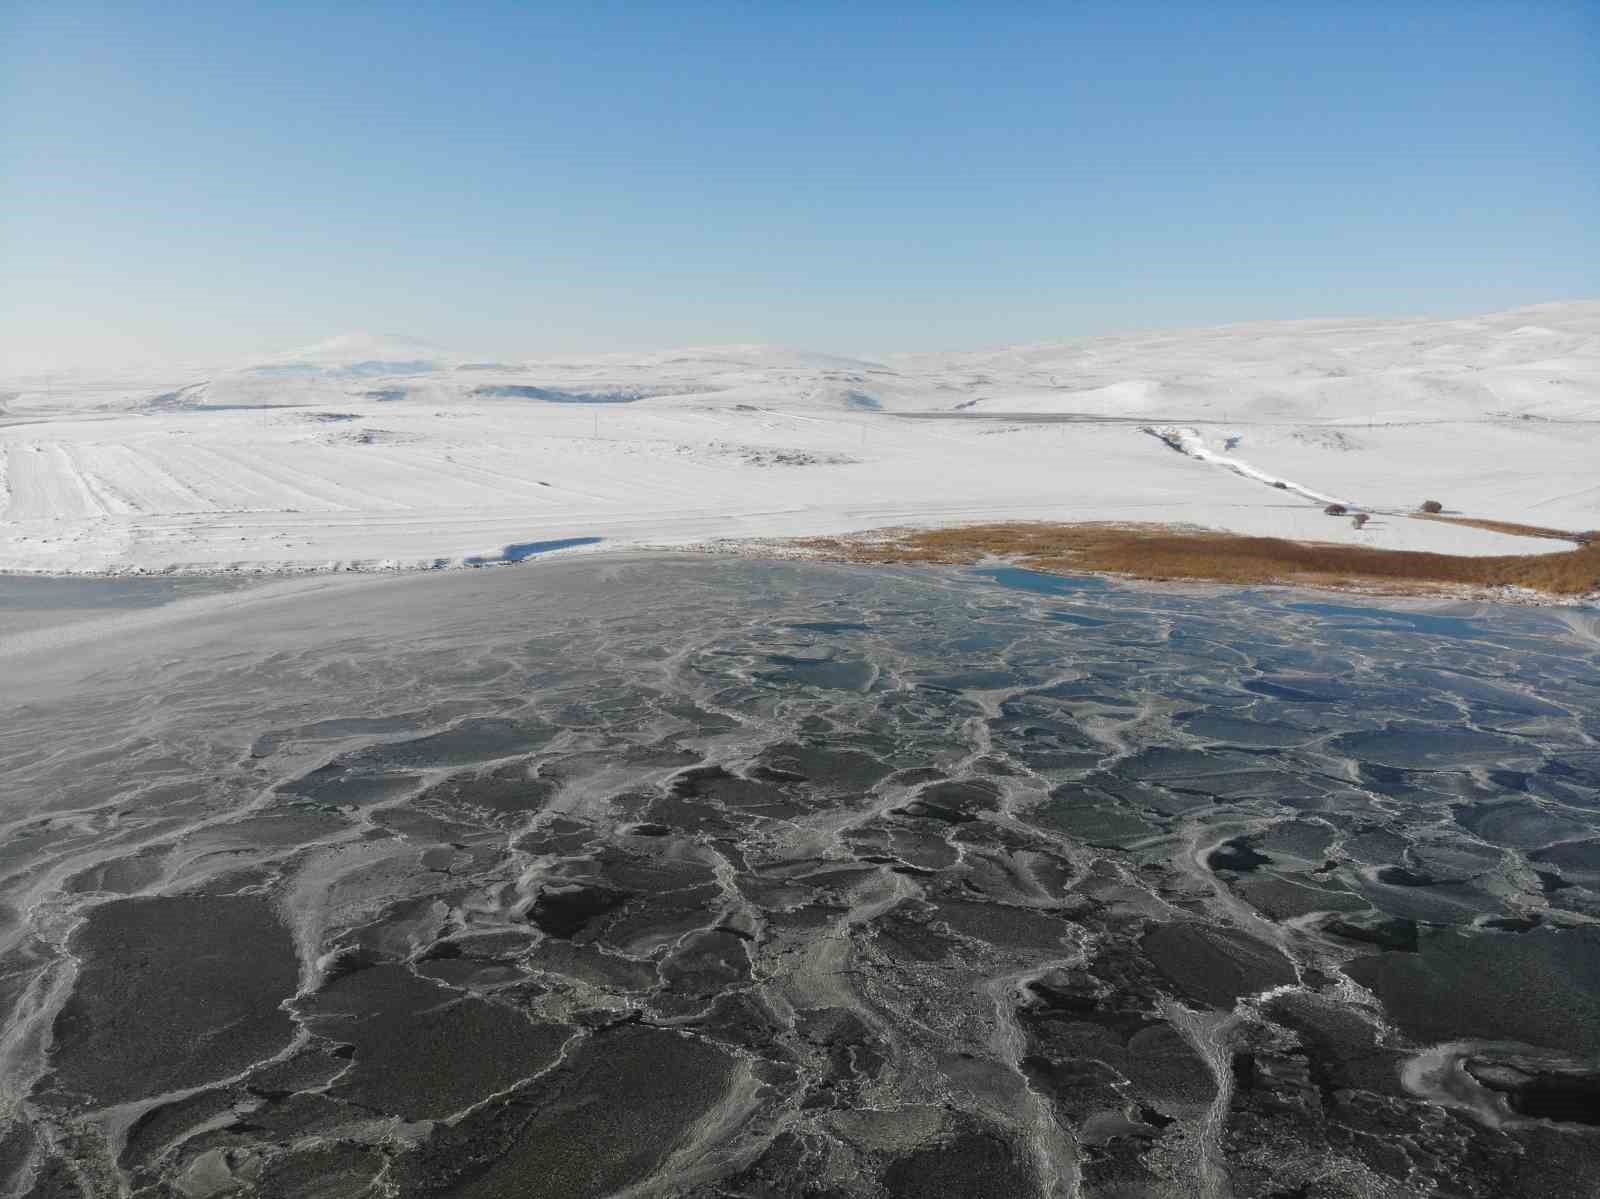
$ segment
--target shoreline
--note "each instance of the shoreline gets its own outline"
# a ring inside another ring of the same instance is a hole
[[[1349,555],[1349,546],[1256,537],[1187,525],[1083,522],[1009,521],[929,527],[893,526],[823,537],[733,537],[683,543],[598,544],[564,547],[514,560],[296,564],[259,563],[222,567],[176,565],[160,569],[144,568],[52,571],[0,568],[0,579],[52,579],[92,581],[191,580],[231,581],[240,586],[292,580],[424,576],[590,558],[676,555],[865,565],[1012,566],[1052,575],[1101,577],[1124,582],[1173,586],[1278,587],[1355,596],[1485,602],[1581,609],[1600,606],[1600,545],[1590,534],[1549,531],[1545,535],[1573,541],[1575,549],[1558,554],[1508,555],[1499,559],[1378,549],[1357,551],[1362,558],[1393,564],[1410,561],[1439,569],[1435,575],[1272,571],[1271,552]],[[1448,574],[1503,561],[1541,564],[1574,556],[1594,561],[1591,589],[1559,591],[1519,583],[1463,581]],[[1267,546],[1268,557],[1254,556],[1241,571],[1239,558],[1225,555],[1183,563],[1179,570],[1127,561],[1157,546],[1168,548],[1189,542],[1206,551],[1246,544],[1253,552]],[[1061,554],[1059,540],[1085,542],[1089,552],[1071,548]],[[1119,553],[1115,564],[1105,561],[1108,545]]]
[[[885,528],[841,538],[796,539],[787,543],[748,542],[755,557],[788,548],[790,557],[854,563],[972,565],[999,562],[1048,574],[1089,575],[1148,583],[1246,587],[1279,586],[1344,594],[1445,599],[1581,608],[1600,605],[1600,545],[1591,534],[1545,532],[1573,542],[1574,549],[1555,554],[1507,555],[1492,558],[1355,547],[1338,544],[1252,536],[1204,528],[1166,524],[1086,522],[1005,522],[931,529]]]

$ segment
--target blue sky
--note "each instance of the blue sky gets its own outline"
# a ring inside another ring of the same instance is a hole
[[[188,5],[0,2],[0,350],[93,359],[138,352],[192,358],[262,353],[354,329],[410,334],[469,351],[528,352],[767,341],[849,352],[966,347],[1129,329],[1329,315],[1459,314],[1600,292],[1600,3],[948,4],[833,3]]]

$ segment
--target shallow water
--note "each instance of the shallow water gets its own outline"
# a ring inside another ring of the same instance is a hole
[[[949,1195],[1308,1194],[1334,1176],[1345,1194],[1578,1195],[1600,1169],[1592,1107],[1600,1083],[1600,653],[1557,617],[1534,609],[1335,606],[1281,593],[1135,588],[1024,576],[741,562],[599,559],[245,596],[145,628],[130,614],[115,637],[12,660],[0,718],[0,1001],[6,1018],[0,1176],[33,1193],[424,1195]],[[96,592],[75,582],[57,593],[83,605],[161,603],[159,588]]]

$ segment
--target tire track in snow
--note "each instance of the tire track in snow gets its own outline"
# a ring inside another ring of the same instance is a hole
[[[59,505],[56,511],[65,514],[70,510],[63,501],[68,494],[77,498],[81,516],[88,519],[103,518],[109,514],[109,510],[78,469],[68,447],[59,443],[46,443],[41,449],[48,463],[47,490],[43,491],[52,506]]]
[[[1158,439],[1175,451],[1197,460],[1223,467],[1242,477],[1263,483],[1278,490],[1287,490],[1323,505],[1341,505],[1355,512],[1360,506],[1354,503],[1321,493],[1289,480],[1279,478],[1257,468],[1241,459],[1218,453],[1207,448],[1200,433],[1193,428],[1168,426],[1142,426],[1141,431]]]

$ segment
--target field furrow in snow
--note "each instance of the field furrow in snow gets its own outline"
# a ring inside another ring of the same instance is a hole
[[[62,446],[52,442],[30,442],[11,443],[8,456],[12,495],[8,518],[14,521],[54,520],[59,521],[79,521],[104,516],[104,509],[87,487]]]
[[[127,516],[139,514],[144,510],[134,497],[114,478],[98,469],[93,461],[92,447],[81,445],[63,447],[63,451],[83,486],[108,516]]]
[[[402,506],[385,503],[382,497],[349,486],[331,469],[332,463],[318,464],[309,455],[299,454],[300,468],[272,461],[283,452],[277,446],[233,446],[214,443],[193,447],[200,468],[232,493],[225,508],[277,510],[287,509],[334,510],[356,511],[368,507]],[[326,473],[316,471],[319,464]]]
[[[212,506],[205,496],[178,478],[142,445],[85,443],[77,448],[77,455],[85,470],[99,480],[104,489],[113,489],[124,498],[131,511],[152,513],[206,511]]]

